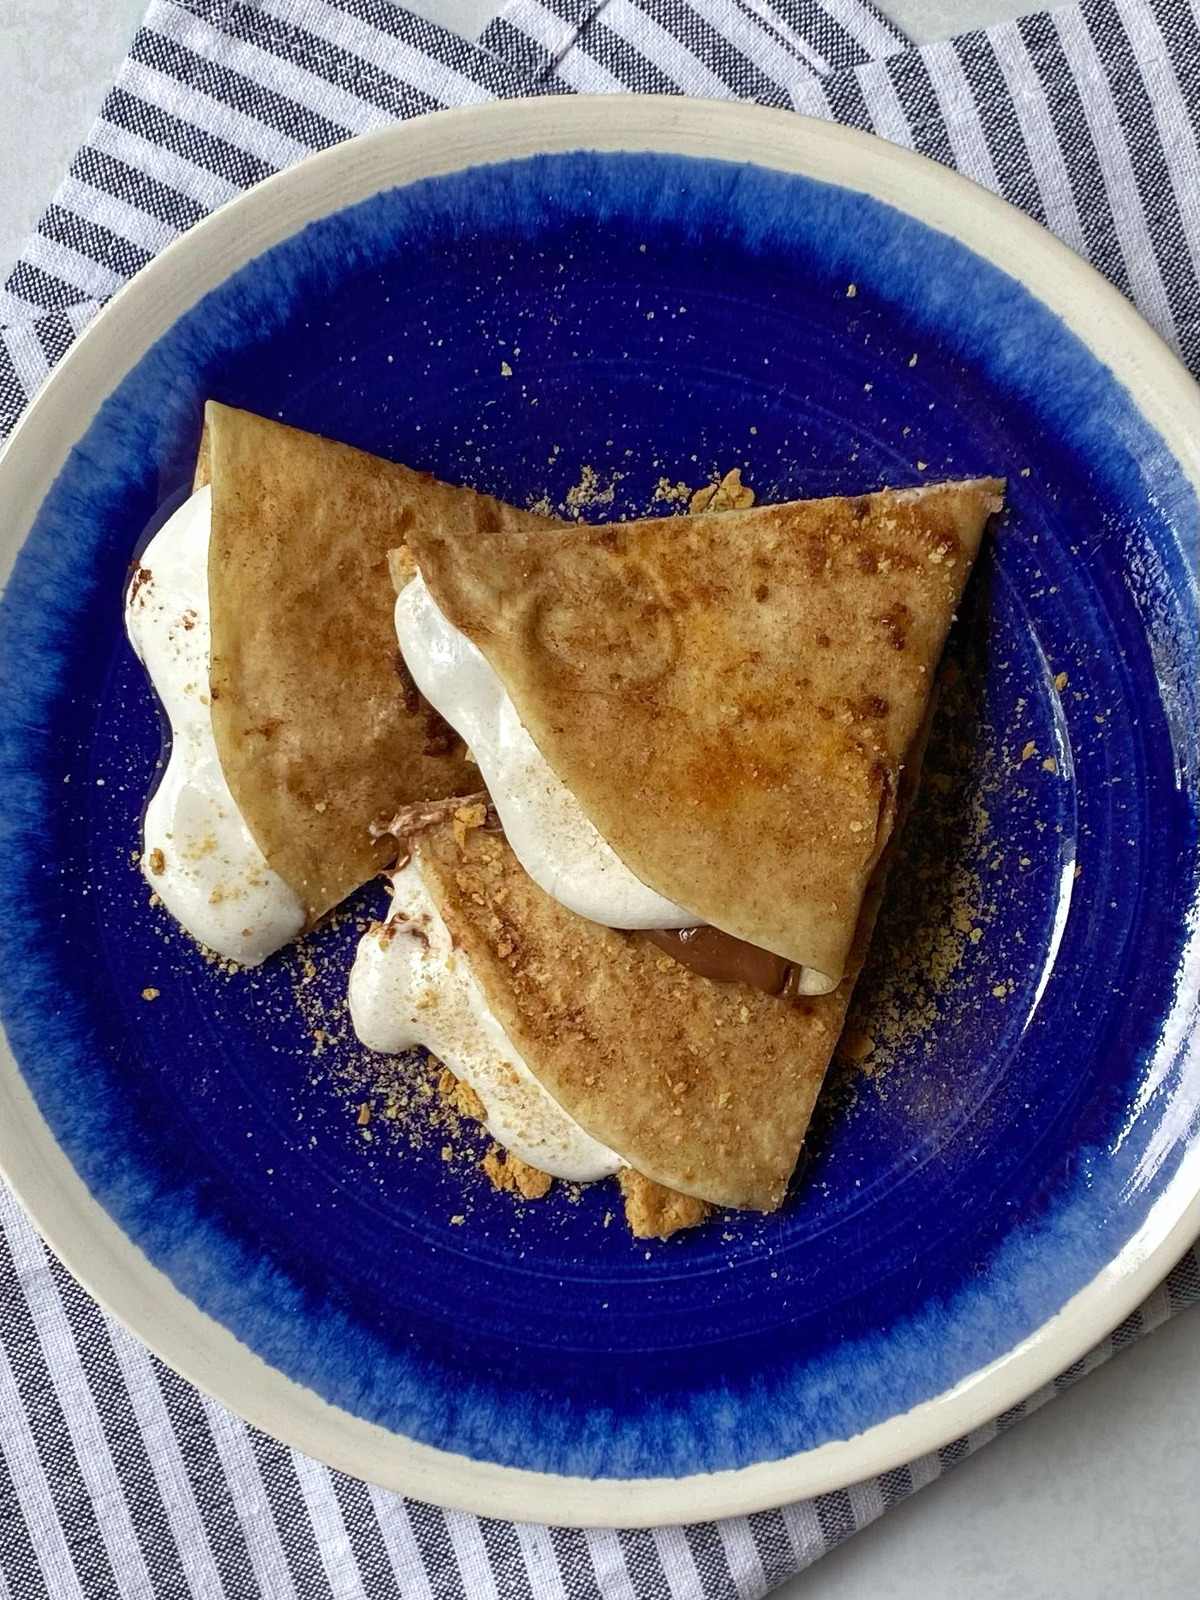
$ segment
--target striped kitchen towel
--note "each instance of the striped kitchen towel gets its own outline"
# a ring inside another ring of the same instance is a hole
[[[155,0],[94,128],[0,294],[0,428],[10,429],[52,365],[109,296],[180,231],[264,176],[349,135],[437,107],[540,92],[634,90],[748,98],[868,128],[966,172],[1045,223],[1116,283],[1198,372],[1200,368],[1200,24],[1187,0],[1091,0],[917,51],[862,0],[511,0],[473,44],[384,0]],[[0,1187],[0,1600],[112,1600],[116,1597],[295,1600],[459,1596],[751,1600],[799,1570],[1200,1295],[1200,1258],[1192,1251],[1148,1302],[1094,1352],[1022,1406],[940,1452],[849,1490],[728,1523],[639,1531],[526,1527],[437,1509],[353,1481],[262,1435],[176,1377],[94,1304],[49,1254],[10,1195]]]

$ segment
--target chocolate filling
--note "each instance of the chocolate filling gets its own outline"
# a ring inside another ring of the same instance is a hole
[[[773,995],[795,992],[795,983],[800,971],[784,958],[727,934],[713,927],[704,925],[678,930],[648,930],[646,936],[675,960],[711,980],[721,982],[741,982]]]

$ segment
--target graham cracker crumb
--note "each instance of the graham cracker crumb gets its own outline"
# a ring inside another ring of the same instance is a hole
[[[596,469],[586,463],[582,468],[579,481],[567,491],[564,504],[567,511],[577,519],[584,508],[607,505],[611,505],[615,497],[616,474],[606,487],[602,487]]]
[[[300,938],[288,949],[285,959],[292,990],[293,1003],[299,1013],[312,1044],[312,1055],[318,1056],[341,1044],[347,1035],[345,998],[330,1003],[322,993],[322,986],[317,981],[318,969],[306,939]],[[361,1092],[356,1098],[356,1103],[363,1098]]]
[[[998,739],[982,723],[982,682],[977,673],[968,673],[951,660],[942,675],[939,703],[912,817],[900,834],[878,925],[852,1003],[837,1059],[857,1072],[878,1079],[899,1054],[930,1039],[936,1027],[950,1025],[969,1001],[969,991],[955,981],[966,955],[979,947],[996,908],[985,884],[984,869],[993,852],[988,796],[999,784]],[[858,1053],[869,1038],[870,1048]]]
[[[1042,769],[1055,775],[1058,771],[1058,764],[1056,758],[1052,755],[1045,758],[1041,763]]]
[[[755,504],[755,492],[741,482],[741,469],[734,467],[715,483],[703,486],[692,495],[689,509],[692,514],[747,509]]]
[[[626,1167],[619,1172],[618,1181],[624,1201],[627,1222],[634,1237],[666,1239],[675,1233],[703,1223],[713,1209],[706,1201],[671,1190]]]
[[[438,1095],[443,1103],[460,1116],[483,1123],[487,1114],[483,1102],[471,1086],[459,1079],[444,1066],[439,1073],[436,1086]]]
[[[494,1144],[485,1155],[481,1163],[482,1170],[498,1191],[513,1192],[528,1200],[543,1198],[553,1185],[553,1178],[525,1161],[514,1153],[506,1151]]]
[[[875,1038],[862,1027],[851,1027],[845,1031],[839,1043],[838,1052],[842,1059],[857,1064],[865,1061],[872,1053],[875,1047]]]
[[[673,483],[666,476],[659,478],[655,487],[652,498],[655,503],[683,504],[690,499],[692,491],[686,482],[680,481]]]
[[[1066,688],[1069,680],[1067,672],[1063,671],[1057,674],[1054,679],[1054,688],[1059,692]]]
[[[443,823],[457,814],[468,811],[478,801],[486,801],[486,796],[482,791],[475,795],[444,798],[440,800],[415,803],[400,808],[393,817],[380,816],[370,826],[369,831],[373,840],[391,836],[401,848],[402,865],[408,860],[408,853],[406,847],[414,835]]]
[[[153,1002],[159,998],[161,992],[157,987],[147,986],[142,989],[141,994],[142,1001]]]
[[[452,827],[456,843],[460,851],[464,849],[469,831],[483,826],[487,820],[487,804],[483,801],[477,801],[459,807],[453,814]]]
[[[164,872],[166,863],[164,853],[161,848],[154,848],[148,853],[147,862],[149,870],[153,875],[160,875]]]

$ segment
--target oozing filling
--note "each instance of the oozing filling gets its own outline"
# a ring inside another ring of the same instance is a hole
[[[397,599],[395,617],[399,646],[418,689],[466,741],[481,771],[509,843],[526,871],[547,893],[578,914],[605,925],[622,928],[683,927],[696,920],[690,913],[649,889],[626,868],[581,809],[571,791],[553,773],[522,724],[500,680],[479,649],[444,617],[419,574],[406,585]]]
[[[488,1131],[504,1147],[543,1172],[572,1181],[591,1181],[611,1174],[624,1164],[616,1154],[589,1136],[538,1083],[491,1010],[464,954],[457,950],[413,859],[393,874],[390,915],[361,938],[349,982],[350,1014],[358,1037],[368,1048],[390,1054],[418,1046],[428,1049],[476,1092],[485,1107]]]
[[[146,669],[171,726],[171,753],[144,815],[141,870],[172,915],[195,938],[224,957],[253,966],[295,937],[305,924],[304,909],[295,893],[268,865],[239,812],[223,774],[212,727],[209,697],[210,618],[207,573],[211,518],[211,490],[205,486],[183,503],[152,539],[135,570],[126,597],[126,628],[132,645]]]

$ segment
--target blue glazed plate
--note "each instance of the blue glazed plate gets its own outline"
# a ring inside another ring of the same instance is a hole
[[[1197,551],[1200,409],[1190,379],[1121,298],[1038,228],[961,179],[869,138],[763,110],[673,101],[570,99],[448,113],[330,151],[239,200],[172,247],[108,308],[56,372],[0,463],[13,567],[0,617],[1,1001],[11,1053],[0,1072],[0,1157],[36,1222],[80,1278],[171,1364],[273,1434],[365,1478],[478,1511],[573,1523],[691,1521],[829,1489],[894,1465],[1001,1413],[1078,1357],[1144,1295],[1197,1232],[1200,1155],[1197,1139]],[[357,928],[381,897],[369,886],[340,925],[252,973],[219,973],[150,904],[131,857],[161,748],[155,703],[122,637],[121,592],[129,559],[184,493],[209,394],[527,504],[595,476],[594,517],[645,513],[660,479],[693,484],[737,464],[765,501],[992,472],[1009,476],[1009,504],[981,563],[953,644],[960,703],[925,787],[962,798],[962,822],[908,857],[894,893],[921,914],[892,928],[868,986],[879,1008],[872,1071],[836,1071],[790,1199],[772,1218],[735,1216],[650,1247],[604,1221],[616,1198],[604,1185],[517,1209],[410,1115],[357,1126],[366,1069],[338,1007]]]

